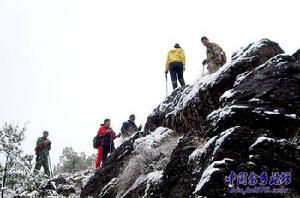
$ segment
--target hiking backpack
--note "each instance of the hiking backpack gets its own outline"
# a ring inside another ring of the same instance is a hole
[[[96,149],[98,149],[99,146],[101,146],[102,138],[97,134],[93,139],[93,147]]]

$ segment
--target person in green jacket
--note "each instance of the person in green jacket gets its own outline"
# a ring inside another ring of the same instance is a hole
[[[43,166],[45,174],[49,176],[50,176],[50,173],[48,160],[49,152],[51,149],[51,142],[48,138],[49,133],[48,131],[44,131],[43,134],[43,136],[38,138],[36,144],[35,153],[36,151],[36,165],[34,171],[37,172],[41,169],[42,165]]]

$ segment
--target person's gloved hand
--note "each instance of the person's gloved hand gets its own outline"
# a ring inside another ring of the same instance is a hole
[[[204,61],[203,59],[202,65],[208,64],[207,63],[207,59],[205,59]]]
[[[114,132],[110,129],[108,129],[106,132],[107,133],[109,133]]]
[[[168,73],[168,71],[165,71],[166,76]]]

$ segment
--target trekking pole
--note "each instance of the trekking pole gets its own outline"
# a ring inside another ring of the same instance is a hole
[[[166,82],[166,96],[168,96],[168,86],[167,73],[165,74]]]
[[[205,64],[203,64],[202,73],[202,78],[204,75],[204,70]]]
[[[49,153],[48,157],[49,171],[50,177],[51,179],[53,175],[52,174],[52,169],[51,164],[50,153]]]
[[[111,156],[112,148],[112,144],[113,140],[112,139],[112,134],[111,136],[110,149],[110,154]]]

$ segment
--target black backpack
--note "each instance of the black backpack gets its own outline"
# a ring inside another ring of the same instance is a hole
[[[102,138],[97,134],[93,139],[93,147],[96,149],[98,149],[99,146],[101,146]]]

